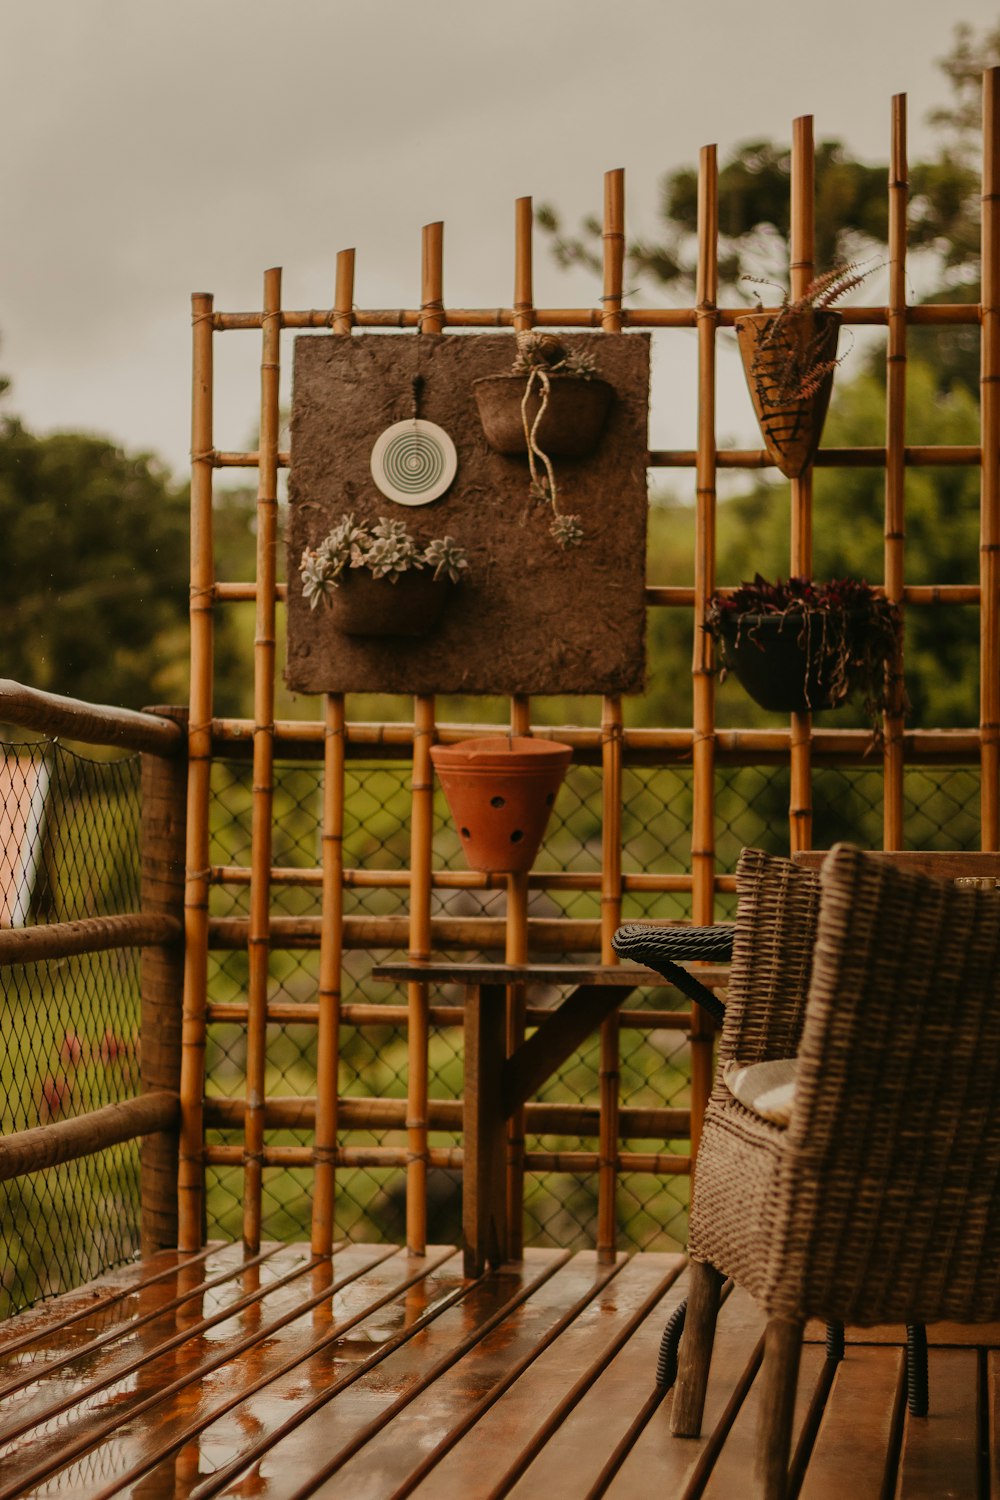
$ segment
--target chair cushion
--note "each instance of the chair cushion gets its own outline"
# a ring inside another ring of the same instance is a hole
[[[739,1102],[765,1120],[783,1127],[789,1125],[794,1102],[796,1067],[796,1058],[781,1058],[745,1065],[734,1059],[727,1064],[723,1078],[728,1089]]]

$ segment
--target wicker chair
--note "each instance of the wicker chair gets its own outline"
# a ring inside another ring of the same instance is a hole
[[[739,910],[718,1074],[705,1118],[690,1229],[692,1288],[672,1416],[674,1433],[695,1436],[700,1428],[721,1283],[728,1274],[759,1298],[768,1313],[757,1468],[766,1500],[784,1497],[800,1342],[806,1318],[858,1324],[989,1321],[1000,1315],[1000,904],[997,893],[957,891],[950,883],[905,873],[839,845],[822,866],[818,911],[813,876],[754,851],[745,851],[738,871]],[[771,1123],[735,1100],[723,1077],[728,1060],[747,1062],[798,1054],[795,1105],[787,1129]],[[809,975],[804,1006],[799,978]]]

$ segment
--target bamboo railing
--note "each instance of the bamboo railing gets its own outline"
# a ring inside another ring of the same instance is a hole
[[[184,817],[187,770],[183,711],[169,708],[138,712],[52,695],[5,679],[0,682],[0,719],[48,736],[61,735],[87,745],[109,746],[142,754],[142,806],[140,911],[0,930],[0,969],[125,948],[141,949],[141,1095],[72,1117],[0,1136],[0,1182],[98,1153],[126,1141],[140,1139],[141,1244],[144,1254],[177,1243],[177,1201],[182,959],[181,961]]]
[[[345,951],[401,947],[418,963],[438,949],[491,949],[516,964],[530,952],[589,952],[612,962],[610,940],[629,892],[690,893],[693,922],[712,922],[719,894],[733,891],[732,873],[717,868],[715,790],[720,767],[746,765],[790,768],[789,843],[797,851],[812,842],[812,778],[819,767],[873,765],[866,731],[816,729],[805,713],[774,729],[729,729],[717,723],[711,642],[699,627],[716,579],[717,471],[760,470],[770,463],[762,448],[719,449],[715,410],[718,340],[741,310],[718,307],[718,169],[715,147],[703,149],[698,167],[697,286],[692,308],[625,306],[625,179],[620,170],[604,178],[603,285],[595,308],[534,306],[530,198],[515,203],[513,298],[509,308],[448,308],[444,299],[443,225],[423,228],[419,307],[362,310],[354,305],[354,251],[338,254],[333,309],[281,310],[278,272],[269,272],[261,311],[216,312],[210,296],[195,297],[192,523],[192,685],[189,749],[184,1060],[182,1083],[182,1244],[190,1250],[201,1240],[203,1166],[240,1164],[245,1173],[244,1234],[250,1246],[259,1241],[261,1176],[267,1166],[310,1165],[314,1168],[313,1250],[328,1253],[335,1234],[335,1171],[368,1164],[406,1169],[408,1246],[419,1252],[427,1238],[426,1187],[429,1167],[461,1165],[461,1147],[429,1147],[429,1132],[460,1127],[459,1105],[431,1097],[428,1085],[428,1029],[462,1024],[457,1006],[433,1003],[424,984],[409,985],[406,1005],[342,1002],[341,969]],[[697,444],[647,453],[650,468],[693,473],[696,533],[692,586],[647,585],[648,608],[691,611],[695,621],[691,728],[626,728],[620,699],[603,700],[599,728],[533,726],[531,702],[513,698],[505,728],[567,740],[578,761],[601,769],[601,873],[569,870],[500,878],[434,868],[432,745],[492,729],[438,721],[433,698],[416,698],[410,723],[357,723],[342,695],[328,696],[315,722],[274,721],[275,617],[288,592],[275,578],[273,547],[277,473],[290,459],[277,445],[277,374],[281,336],[296,331],[377,329],[430,338],[449,330],[523,330],[535,327],[593,330],[614,338],[631,330],[694,331],[698,346]],[[979,609],[983,649],[979,729],[909,731],[901,709],[902,654],[896,663],[882,758],[885,847],[902,844],[904,771],[915,764],[980,766],[983,847],[1000,845],[1000,221],[998,71],[984,80],[983,287],[981,304],[909,306],[906,299],[906,98],[891,101],[889,178],[889,288],[887,304],[844,308],[845,325],[887,329],[887,414],[884,446],[824,448],[815,467],[885,470],[884,588],[905,611],[960,606]],[[596,1104],[529,1104],[513,1119],[508,1139],[508,1216],[520,1225],[525,1170],[593,1171],[598,1185],[597,1250],[603,1258],[615,1252],[615,1192],[621,1172],[688,1173],[697,1152],[700,1116],[711,1084],[713,1036],[699,1015],[661,1009],[626,1011],[602,1026]],[[982,324],[982,437],[978,445],[908,445],[904,426],[908,329],[943,328]],[[934,467],[981,469],[982,531],[978,584],[908,584],[905,575],[906,471]],[[622,869],[622,785],[627,766],[691,766],[694,790],[690,869],[631,872]],[[412,761],[409,869],[389,871],[344,867],[345,768],[352,760]],[[217,451],[211,440],[213,337],[250,328],[263,332],[261,438],[257,451]],[[619,1032],[642,1026],[690,1029],[691,1111],[637,1110],[620,1102]],[[272,861],[270,828],[274,759],[323,761],[322,860],[316,868],[290,870]],[[216,580],[211,543],[212,474],[217,469],[259,470],[258,567],[255,581]],[[408,1048],[407,1100],[337,1099],[338,1041],[345,1026],[404,1026]],[[254,718],[250,721],[212,717],[211,613],[243,600],[256,607]],[[210,757],[253,758],[254,831],[249,865],[209,865],[208,824]],[[234,1129],[240,1110],[230,1101],[204,1100],[205,1027],[235,1022],[247,1027],[248,1061],[244,1143],[202,1147],[203,1127]],[[293,1021],[317,1025],[317,1096],[294,1101],[265,1097],[266,1025]],[[793,123],[791,187],[791,291],[800,296],[814,273],[814,150],[811,118]],[[316,1004],[267,999],[268,955],[274,947],[320,949]],[[250,952],[246,1005],[207,1003],[207,952],[243,947]],[[812,571],[812,478],[792,481],[789,571]],[[507,891],[503,917],[432,916],[435,890]],[[530,917],[529,897],[538,890],[593,892],[597,915],[587,919]],[[344,915],[345,893],[367,888],[409,893],[403,916]],[[284,917],[271,912],[272,889],[290,884],[321,891],[322,916]],[[250,887],[248,918],[209,917],[210,886]],[[641,1127],[675,1140],[690,1135],[691,1156],[622,1150]],[[512,1049],[540,1016],[522,991],[508,995],[507,1046]],[[530,1150],[526,1137],[579,1133],[597,1144],[589,1151]],[[406,1145],[350,1146],[340,1140],[350,1129],[406,1130]],[[269,1144],[267,1131],[314,1127],[312,1147]]]

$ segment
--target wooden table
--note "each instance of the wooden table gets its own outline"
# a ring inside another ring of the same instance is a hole
[[[1000,878],[1000,852],[976,851],[933,851],[923,850],[885,851],[871,850],[866,852],[905,871],[942,878],[958,879],[971,877],[986,878]],[[793,863],[805,868],[818,869],[826,858],[829,850],[805,850],[792,854]]]
[[[535,964],[401,963],[378,964],[372,971],[372,979],[433,985],[460,984],[465,987],[465,1023],[463,1218],[465,1274],[479,1275],[486,1264],[499,1264],[510,1258],[506,1205],[506,1124],[509,1119],[632,991],[641,986],[664,986],[663,977],[645,967]],[[533,983],[568,987],[567,997],[510,1056],[506,1056],[506,987]]]

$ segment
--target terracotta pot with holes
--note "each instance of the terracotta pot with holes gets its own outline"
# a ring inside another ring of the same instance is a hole
[[[486,873],[515,873],[530,869],[545,832],[552,807],[572,757],[572,748],[562,743],[516,735],[493,735],[474,738],[454,745],[435,745],[430,753],[461,839],[469,868]]]

